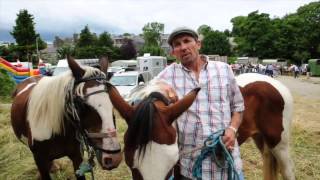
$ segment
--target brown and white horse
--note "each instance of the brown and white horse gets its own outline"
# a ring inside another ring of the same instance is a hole
[[[238,142],[240,146],[247,138],[252,137],[255,143],[262,154],[263,160],[264,179],[267,180],[277,179],[278,170],[279,168],[284,180],[293,180],[295,179],[293,162],[290,156],[289,147],[290,131],[293,109],[293,99],[289,90],[280,82],[270,77],[254,73],[246,73],[236,77],[237,82],[244,98],[245,108],[243,120],[239,129]]]
[[[118,92],[115,94],[110,94],[110,98],[114,106],[124,118],[128,125],[128,129],[125,134],[124,143],[125,163],[131,168],[133,180],[162,180],[167,179],[171,176],[173,167],[177,162],[179,158],[179,153],[177,141],[177,133],[173,123],[175,119],[191,106],[200,88],[194,90],[181,99],[171,104],[168,100],[169,98],[164,90],[162,82],[155,82],[141,90],[139,95],[143,100],[136,106],[131,106],[123,100]]]
[[[120,147],[117,137],[112,111],[113,107],[110,100],[107,87],[106,75],[98,69],[90,67],[80,67],[73,58],[68,58],[68,62],[71,72],[66,73],[59,76],[51,77],[38,77],[30,78],[18,85],[13,95],[14,99],[12,104],[11,115],[11,121],[14,132],[18,139],[25,142],[29,147],[33,154],[37,166],[40,173],[41,179],[50,179],[49,171],[53,160],[67,155],[73,161],[74,170],[78,169],[83,160],[82,149],[85,146],[96,153],[98,161],[104,169],[110,170],[118,166],[122,158]],[[85,177],[80,175],[77,179],[85,179]],[[101,67],[104,69],[108,67]]]
[[[243,144],[247,138],[252,137],[262,154],[264,167],[264,179],[268,180],[277,179],[278,169],[280,169],[283,179],[290,180],[295,180],[293,161],[290,156],[289,147],[290,130],[293,108],[293,100],[290,92],[283,84],[276,80],[267,76],[254,73],[241,74],[236,79],[244,98],[245,108],[242,125],[239,128],[238,140],[239,144]],[[161,145],[155,141],[149,141],[148,148],[152,145],[152,150],[144,152],[144,160],[138,163],[137,152],[131,149],[126,151],[126,161],[133,173],[134,179],[165,179],[178,158],[179,154],[177,152],[176,143],[173,139],[176,129],[168,128],[172,130],[167,132],[167,127],[157,126],[157,129],[152,133],[161,132],[161,137],[166,138],[162,140],[162,144],[168,144],[168,146]],[[129,129],[126,136],[130,133],[130,138],[126,137],[128,141],[137,138],[145,132],[138,129],[134,132],[130,131],[130,122],[128,120],[132,117],[134,113],[139,114],[149,114],[142,108],[138,108],[140,112],[136,109],[133,109],[127,105],[125,110],[120,111],[129,124]],[[152,91],[158,91],[167,96],[166,92],[161,91],[161,86],[153,89],[145,88],[135,94],[133,99],[146,98]],[[159,110],[153,117],[155,123],[162,117],[169,113]],[[155,105],[161,103],[164,108],[165,104],[160,101],[155,101]],[[133,145],[127,143],[126,145],[130,147]],[[114,107],[121,106],[125,105],[115,105]],[[156,105],[157,109],[161,106]],[[123,103],[118,100],[117,103]]]

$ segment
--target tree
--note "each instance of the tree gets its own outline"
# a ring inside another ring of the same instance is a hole
[[[88,26],[87,24],[83,30],[81,30],[80,37],[77,43],[77,47],[81,47],[92,46],[95,44],[95,40],[94,36],[90,31]]]
[[[74,47],[73,47],[70,45],[65,45],[57,49],[58,59],[63,59],[67,57],[67,55],[75,56],[75,51]]]
[[[301,44],[300,45],[300,53],[302,59],[299,60],[306,60],[309,58],[316,58],[320,57],[320,1],[316,1],[318,2],[312,2],[307,5],[300,7],[297,11],[297,16],[301,19],[299,28],[300,30],[300,34],[299,39]]]
[[[159,46],[161,42],[161,34],[163,34],[164,30],[164,24],[156,22],[151,22],[153,23],[149,23],[143,27],[143,37],[145,41],[145,45],[148,46]]]
[[[17,14],[17,18],[15,22],[16,22],[16,26],[13,27],[13,32],[12,30],[11,35],[15,38],[16,42],[19,46],[22,46],[31,45],[35,43],[37,35],[34,28],[35,23],[33,22],[34,18],[33,15],[29,14],[27,10],[24,9],[19,11],[19,14]]]
[[[141,49],[140,48],[139,54],[142,55],[145,53],[149,53],[152,55],[156,55],[161,56],[159,55],[164,55],[164,51],[161,47],[161,34],[163,34],[164,28],[164,24],[156,22],[146,24],[143,28],[143,36],[145,43]]]
[[[140,49],[139,53],[141,56],[145,54],[146,53],[150,53],[152,57],[153,56],[164,56],[165,54],[164,50],[159,46],[144,46]]]
[[[204,35],[205,36],[208,32],[212,31],[212,28],[210,26],[206,25],[202,25],[200,26],[199,26],[197,30],[198,34]]]
[[[98,46],[112,47],[113,45],[113,41],[110,34],[107,32],[102,32],[104,33],[100,34],[98,41]]]
[[[12,49],[15,49],[21,56],[21,60],[25,60],[29,59],[30,61],[30,55],[36,51],[36,40],[38,43],[38,49],[40,50],[46,48],[46,43],[41,39],[40,35],[36,33],[34,27],[35,23],[33,22],[34,18],[33,15],[29,14],[27,10],[23,9],[22,11],[21,9],[17,15],[16,24],[17,25],[13,27],[13,31],[9,33],[15,38],[17,45],[18,46]]]
[[[223,32],[215,31],[209,31],[207,32],[206,32],[203,41],[202,39],[202,44],[201,53],[208,54],[229,55],[230,55],[231,51],[230,52],[231,47],[229,43],[228,38]]]
[[[137,52],[134,46],[133,41],[132,39],[128,39],[126,38],[124,43],[120,48],[121,55],[122,55],[124,59],[132,59],[136,57]]]
[[[276,43],[278,36],[276,29],[271,20],[268,14],[263,13],[259,14],[257,10],[248,15],[248,17],[237,17],[232,19],[233,25],[233,33],[236,37],[235,40],[238,45],[239,54],[241,55],[257,57],[262,58],[275,58],[277,50],[275,49]]]

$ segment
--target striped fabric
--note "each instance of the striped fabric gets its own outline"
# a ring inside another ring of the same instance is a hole
[[[179,97],[180,98],[196,87],[202,87],[196,99],[190,108],[177,119],[179,138],[179,147],[181,152],[187,152],[202,145],[205,139],[211,134],[221,129],[224,129],[230,125],[231,117],[231,112],[240,112],[244,110],[243,98],[237,85],[232,71],[228,64],[216,61],[210,61],[203,59],[207,62],[202,68],[199,77],[199,81],[196,80],[195,74],[180,64],[173,63],[160,73],[156,78],[166,82],[172,86],[176,90]],[[227,173],[226,169],[220,169],[212,162],[210,158],[208,158],[203,161],[202,168],[202,179],[213,180],[227,179]],[[198,150],[197,152],[180,157],[181,170],[181,174],[186,177],[192,178],[192,167],[196,158],[201,153]],[[242,166],[238,143],[236,142],[235,148],[232,154],[235,161],[237,171],[241,172]]]

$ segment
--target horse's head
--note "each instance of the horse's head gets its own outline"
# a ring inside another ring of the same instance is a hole
[[[99,162],[104,169],[110,170],[118,166],[122,159],[121,148],[117,138],[117,132],[115,127],[115,123],[112,110],[113,108],[109,97],[106,76],[103,72],[95,68],[89,68],[91,67],[84,68],[80,67],[72,57],[68,57],[68,63],[74,77],[74,84],[73,93],[70,98],[72,102],[71,105],[76,108],[70,108],[70,102],[67,107],[69,112],[73,117],[74,121],[72,123],[77,129],[78,133],[84,138],[86,144],[93,148],[96,152],[97,158]],[[101,70],[105,70],[106,66],[101,66]]]
[[[133,171],[133,179],[135,179],[137,168],[139,171],[139,177],[143,177],[145,179],[165,179],[170,170],[175,164],[179,158],[177,140],[177,133],[172,124],[179,116],[191,106],[200,88],[195,89],[181,99],[174,102],[169,101],[170,95],[166,84],[162,82],[156,82],[149,85],[137,93],[136,96],[143,99],[141,101],[136,97],[138,105],[132,106],[123,100],[115,88],[110,88],[110,97],[114,106],[125,119],[128,125],[128,129],[125,138],[125,152],[126,162]],[[163,161],[158,163],[156,168],[150,164],[152,158]],[[154,167],[155,171],[151,171],[150,166]]]

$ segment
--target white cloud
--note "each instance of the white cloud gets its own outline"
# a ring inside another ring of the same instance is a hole
[[[122,33],[126,32],[138,34],[142,32],[142,28],[146,23],[155,21],[160,22],[165,24],[165,32],[167,33],[179,26],[187,26],[197,29],[201,24],[206,24],[217,30],[232,29],[231,18],[241,15],[246,15],[251,12],[257,10],[260,12],[268,13],[272,17],[276,16],[281,17],[289,13],[294,13],[299,7],[313,1],[311,0],[226,0],[161,0],[157,1],[145,0],[89,0],[91,1],[82,0],[0,0],[0,29],[11,30],[15,23],[16,16],[20,9],[27,9],[30,14],[34,15],[37,31],[61,32],[65,31],[70,32],[79,32],[87,23],[92,31],[107,31],[111,33]]]

